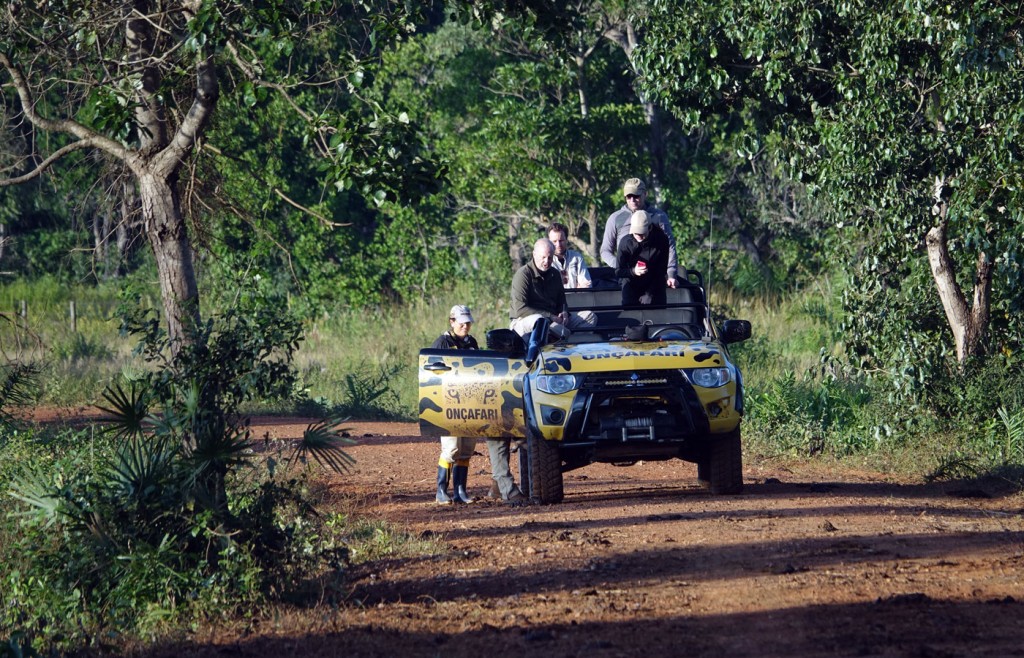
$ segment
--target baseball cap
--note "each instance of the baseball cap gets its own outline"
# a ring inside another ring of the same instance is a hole
[[[631,178],[626,181],[624,185],[624,195],[642,195],[646,190],[645,182],[638,178]]]
[[[650,225],[650,221],[648,213],[642,209],[633,213],[630,220],[630,233],[635,234],[646,235],[649,231]]]
[[[451,308],[449,315],[449,318],[459,323],[470,323],[474,322],[471,312],[468,306],[462,305],[456,305]]]

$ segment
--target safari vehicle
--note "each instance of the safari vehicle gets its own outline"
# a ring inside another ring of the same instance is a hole
[[[425,349],[419,353],[419,413],[421,436],[446,435],[526,439],[529,467],[521,482],[533,501],[556,503],[563,499],[563,473],[597,462],[629,465],[641,460],[679,459],[697,463],[697,480],[715,494],[736,494],[742,490],[741,419],[744,411],[742,374],[729,358],[727,345],[750,338],[750,322],[726,319],[719,329],[712,320],[701,275],[690,269],[685,285],[668,290],[667,305],[623,307],[618,288],[566,290],[569,309],[595,311],[597,326],[553,343],[546,342],[548,321],[539,321],[526,342],[506,328],[487,332],[487,350],[468,351]]]

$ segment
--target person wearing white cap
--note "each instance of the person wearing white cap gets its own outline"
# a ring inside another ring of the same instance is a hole
[[[618,249],[618,265],[616,274],[622,285],[622,306],[634,306],[640,304],[651,304],[662,305],[666,303],[666,287],[669,245],[667,236],[657,225],[651,222],[648,213],[643,210],[637,210],[630,218],[629,234],[621,240]]]
[[[466,490],[470,460],[475,449],[476,439],[472,437],[441,436],[441,450],[438,463],[436,503],[469,503],[475,500],[468,495]],[[456,305],[451,308],[449,315],[450,329],[436,339],[432,345],[433,349],[478,349],[478,343],[470,333],[471,327],[474,320],[469,307],[464,305]],[[452,496],[448,494],[448,482],[452,482]]]
[[[601,260],[607,265],[614,268],[618,268],[618,261],[621,256],[617,249],[623,238],[630,234],[630,220],[633,214],[639,210],[645,210],[652,225],[659,226],[668,239],[668,262],[666,272],[666,285],[673,288],[678,285],[677,275],[678,265],[674,235],[667,214],[662,210],[647,203],[647,189],[644,181],[639,178],[630,178],[624,183],[623,190],[625,204],[608,217],[600,249]]]

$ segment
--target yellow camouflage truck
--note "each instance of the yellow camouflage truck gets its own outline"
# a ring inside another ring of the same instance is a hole
[[[419,415],[421,436],[435,437],[443,435],[526,439],[528,469],[521,468],[521,486],[534,502],[557,503],[563,499],[563,473],[597,462],[629,465],[641,460],[683,459],[697,464],[698,481],[715,494],[736,494],[742,490],[741,420],[743,413],[743,383],[740,371],[729,357],[728,345],[751,337],[750,323],[744,320],[724,320],[719,328],[712,319],[700,273],[690,270],[683,286],[668,290],[667,305],[623,307],[619,289],[570,289],[565,292],[570,311],[591,310],[597,315],[597,325],[551,344],[546,341],[548,322],[543,319],[525,341],[508,329],[487,332],[487,349],[474,351],[424,349],[419,354]]]

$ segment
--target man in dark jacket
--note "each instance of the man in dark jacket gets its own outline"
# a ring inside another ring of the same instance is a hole
[[[652,223],[647,212],[639,209],[630,217],[630,233],[621,240],[618,247],[618,263],[616,274],[622,285],[622,305],[627,306],[642,304],[664,305],[666,301],[667,272],[669,256],[669,241],[667,236],[657,225]]]

